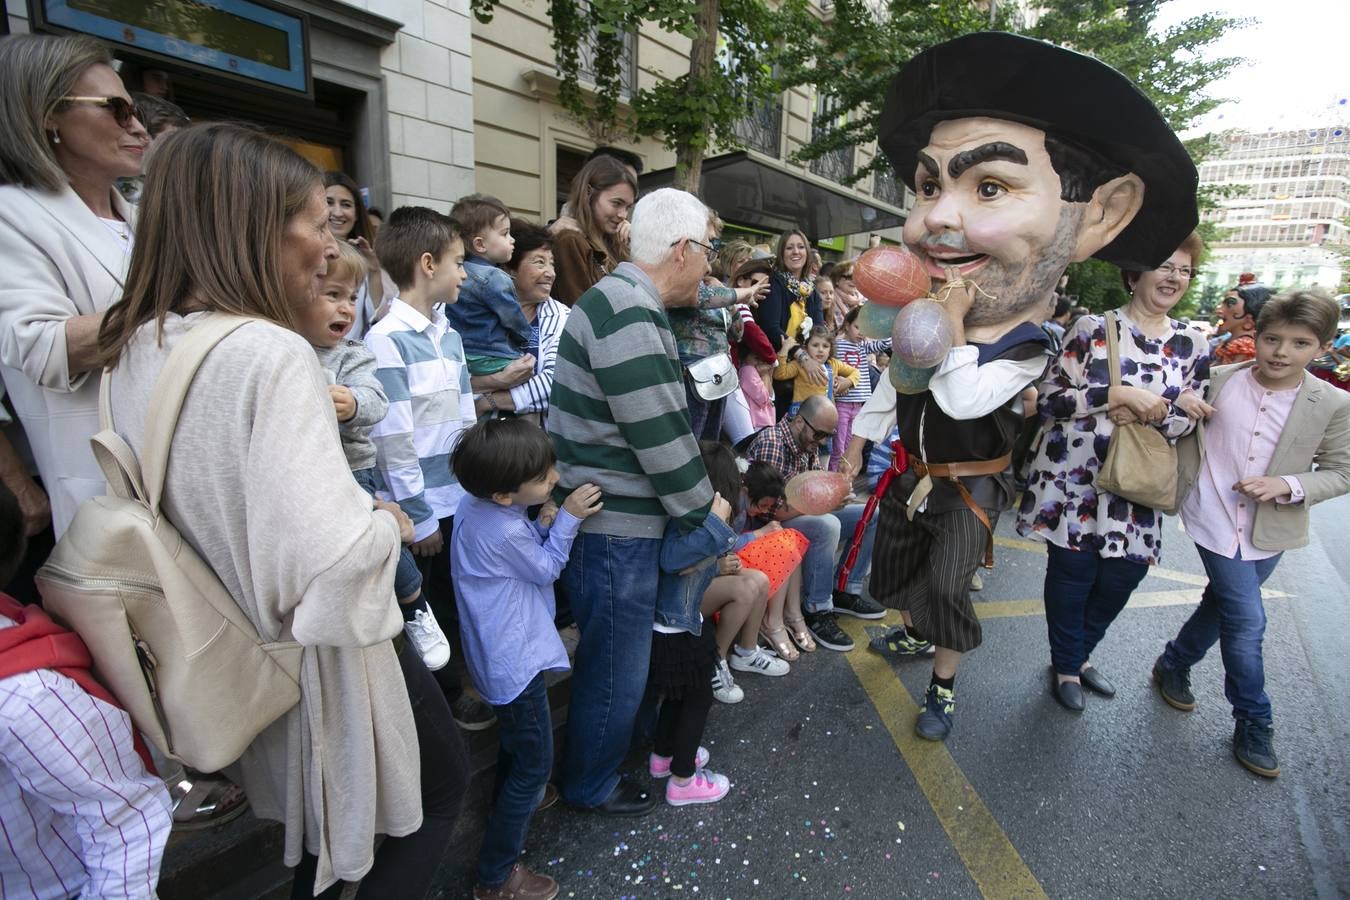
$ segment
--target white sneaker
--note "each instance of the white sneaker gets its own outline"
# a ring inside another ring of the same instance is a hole
[[[744,698],[744,692],[735,682],[725,661],[717,661],[712,678],[713,693],[716,700],[726,704],[733,704],[741,702]]]
[[[436,671],[447,665],[451,657],[451,650],[449,642],[434,616],[428,608],[416,611],[413,620],[404,622],[404,627],[407,638],[430,671]]]
[[[734,647],[728,657],[731,668],[741,672],[750,672],[770,676],[782,676],[788,674],[790,667],[787,662],[767,652],[757,645],[751,653],[743,655],[738,648]]]

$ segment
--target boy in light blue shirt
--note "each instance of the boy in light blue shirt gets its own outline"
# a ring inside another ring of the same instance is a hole
[[[544,431],[524,418],[486,419],[466,431],[452,458],[453,473],[468,494],[461,503],[451,541],[451,557],[465,662],[477,690],[494,708],[499,726],[498,791],[480,849],[475,895],[546,896],[557,886],[549,877],[533,874],[518,861],[531,817],[543,796],[553,763],[553,733],[544,672],[568,669],[567,653],[553,624],[555,605],[553,586],[568,559],[582,521],[602,509],[600,488],[587,482],[570,493],[559,509],[548,500],[558,479],[551,443]],[[527,507],[544,504],[536,522],[528,518]]]

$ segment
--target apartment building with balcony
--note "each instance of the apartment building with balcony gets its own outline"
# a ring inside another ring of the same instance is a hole
[[[1350,215],[1350,129],[1343,125],[1284,131],[1237,132],[1227,135],[1222,153],[1200,165],[1201,186],[1226,188],[1233,195],[1219,199],[1217,208],[1206,213],[1205,219],[1222,227],[1221,238],[1214,245],[1199,284],[1207,297],[1235,283],[1240,273],[1253,271],[1263,283],[1280,288],[1319,285],[1333,291],[1341,280],[1341,258],[1330,248],[1350,243],[1345,222]]]
[[[851,148],[803,165],[789,162],[789,156],[811,139],[815,121],[829,121],[830,100],[807,88],[788,91],[775,101],[750,109],[734,128],[743,148],[712,152],[703,164],[700,195],[728,223],[729,231],[767,242],[787,228],[802,227],[827,256],[851,255],[866,247],[874,234],[884,241],[898,241],[906,199],[903,188],[891,177],[866,178],[855,187],[843,187],[840,180],[871,160],[875,147]],[[477,189],[496,195],[519,214],[544,222],[555,217],[586,154],[598,144],[620,141],[595,132],[566,112],[557,101],[559,85],[545,0],[502,0],[489,24],[473,23],[473,67],[475,172]],[[689,39],[646,24],[626,39],[623,66],[626,94],[688,71]],[[643,190],[671,184],[675,156],[653,138],[627,146],[644,159]]]

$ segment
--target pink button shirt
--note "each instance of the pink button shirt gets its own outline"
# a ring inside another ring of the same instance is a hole
[[[1266,389],[1256,379],[1253,368],[1231,376],[1216,404],[1216,412],[1205,425],[1205,458],[1195,486],[1180,510],[1186,530],[1198,546],[1232,559],[1240,552],[1243,560],[1258,560],[1275,556],[1275,552],[1258,549],[1251,544],[1252,526],[1258,502],[1234,490],[1233,485],[1247,477],[1266,475],[1282,432],[1299,392],[1299,387],[1277,392]],[[1281,502],[1300,502],[1305,495],[1297,477],[1282,476],[1291,489],[1291,497]]]

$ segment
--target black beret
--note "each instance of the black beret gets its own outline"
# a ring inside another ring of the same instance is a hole
[[[928,142],[933,126],[944,120],[986,116],[1026,124],[1088,149],[1141,177],[1145,185],[1142,209],[1118,237],[1094,256],[1127,269],[1152,269],[1167,259],[1197,225],[1197,170],[1188,153],[1152,102],[1127,77],[1099,60],[1043,41],[1003,32],[982,32],[963,36],[925,50],[908,62],[890,84],[880,119],[879,144],[900,178],[913,190],[918,153]]]

